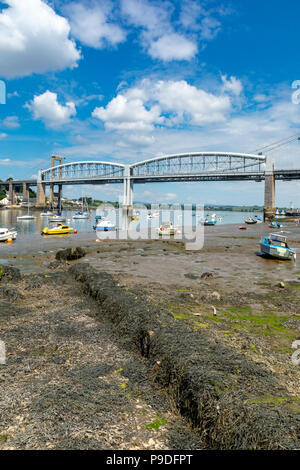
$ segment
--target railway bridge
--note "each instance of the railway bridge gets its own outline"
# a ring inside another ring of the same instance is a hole
[[[123,207],[130,209],[133,203],[134,185],[143,183],[166,182],[237,181],[265,182],[264,203],[264,209],[265,217],[271,217],[275,215],[275,180],[300,180],[300,170],[278,170],[274,168],[273,156],[252,154],[225,152],[192,152],[169,155],[164,155],[127,165],[121,163],[102,161],[81,161],[64,164],[62,157],[52,156],[52,167],[40,171],[37,180],[12,181],[0,183],[9,186],[10,200],[11,205],[15,203],[15,187],[22,185],[24,198],[28,197],[29,186],[37,186],[37,206],[42,207],[46,206],[46,192],[49,187],[49,201],[53,203],[55,186],[58,190],[58,196],[61,200],[63,185],[86,184],[96,185],[122,183],[124,188],[123,201]],[[55,165],[58,160],[59,165]]]

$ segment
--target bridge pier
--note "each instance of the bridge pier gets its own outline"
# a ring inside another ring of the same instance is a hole
[[[59,210],[61,208],[62,198],[62,184],[59,184],[58,187],[58,206]]]
[[[29,197],[29,188],[27,183],[25,182],[23,182],[23,199],[27,199],[28,201]]]
[[[132,220],[133,210],[133,182],[131,178],[130,171],[130,167],[126,165],[125,169],[124,188],[123,196],[122,215],[122,230],[128,230],[129,225],[131,220]]]
[[[9,205],[12,206],[16,204],[16,196],[12,180],[10,180],[9,183]]]
[[[275,219],[275,187],[274,164],[274,160],[272,156],[267,156],[266,163],[265,181],[264,202],[264,221],[268,219]]]
[[[46,203],[46,199],[45,184],[46,183],[38,182],[37,187],[37,197],[36,206],[39,207],[45,207]]]
[[[49,196],[49,201],[51,209],[53,207],[54,197],[54,185],[52,182],[50,185]]]

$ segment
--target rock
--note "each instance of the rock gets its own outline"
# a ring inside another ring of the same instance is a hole
[[[190,293],[186,292],[180,292],[179,297],[183,299],[189,299],[194,298],[194,295]]]
[[[277,286],[277,287],[284,288],[285,288],[285,286],[284,281],[283,283],[282,281],[278,283]]]
[[[212,292],[214,293],[209,294],[209,296],[211,299],[215,299],[215,300],[219,301],[221,300],[221,296],[220,293],[219,293],[216,291]]]
[[[201,279],[208,279],[213,277],[213,273],[209,272],[205,272],[201,275]]]
[[[183,275],[186,277],[186,278],[194,280],[199,278],[199,276],[193,273],[187,273]]]
[[[83,248],[79,247],[75,247],[77,248],[72,247],[67,249],[58,251],[56,254],[56,260],[76,260],[81,258],[85,256],[86,255],[86,251]]]
[[[65,263],[61,260],[55,260],[57,261],[50,262],[48,266],[47,265],[48,269],[56,269],[61,267],[64,266]]]
[[[24,297],[18,289],[14,287],[9,286],[5,286],[0,288],[0,295],[1,297],[6,299],[11,302],[13,302],[20,299]]]
[[[21,275],[20,270],[12,266],[3,264],[1,265],[0,266],[0,281],[17,281],[21,280]]]

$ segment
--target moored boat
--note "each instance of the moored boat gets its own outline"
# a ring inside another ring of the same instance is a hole
[[[257,220],[252,218],[253,217],[249,217],[244,220],[246,224],[256,224],[257,222]]]
[[[17,237],[17,231],[13,229],[1,228],[0,229],[0,242],[10,240],[8,239],[15,240]]]
[[[62,223],[58,223],[56,227],[49,228],[47,227],[42,230],[41,234],[44,235],[54,235],[67,234],[73,232],[74,229],[70,227],[67,225],[63,225]]]
[[[173,235],[176,233],[176,229],[175,228],[171,222],[164,222],[157,230],[158,235],[169,235],[167,236]]]
[[[296,261],[296,251],[290,247],[287,243],[287,237],[277,234],[271,234],[268,236],[266,236],[261,239],[260,244],[261,253],[270,257],[280,259],[291,260]]]
[[[66,219],[63,215],[59,214],[54,214],[49,220],[49,222],[65,222],[66,220]]]
[[[270,221],[269,228],[281,228],[283,225],[276,221],[272,221],[271,223]]]
[[[110,221],[107,219],[103,219],[99,221],[95,227],[94,225],[94,230],[99,231],[111,231],[116,230],[116,226]]]
[[[88,212],[78,212],[73,215],[73,219],[88,219],[89,217],[89,216]]]

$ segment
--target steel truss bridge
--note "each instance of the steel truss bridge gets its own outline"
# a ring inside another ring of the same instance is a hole
[[[113,162],[97,161],[81,161],[57,165],[40,171],[37,180],[17,181],[11,182],[10,187],[23,184],[24,189],[37,184],[38,192],[38,205],[45,205],[45,187],[50,186],[50,202],[53,197],[53,187],[57,185],[61,194],[62,185],[87,184],[97,185],[102,184],[124,183],[124,192],[123,205],[132,205],[134,184],[139,184],[158,182],[224,181],[241,181],[245,180],[260,181],[265,181],[265,207],[275,207],[275,194],[274,184],[275,180],[289,180],[300,179],[300,170],[274,170],[273,157],[261,155],[225,152],[194,152],[171,155],[164,155],[128,165]]]

